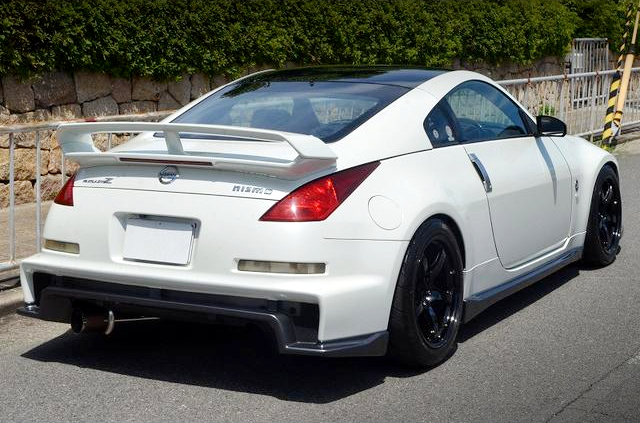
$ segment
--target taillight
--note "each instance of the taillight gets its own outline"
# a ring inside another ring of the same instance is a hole
[[[262,221],[282,221],[293,222],[320,221],[326,219],[380,164],[380,161],[367,164],[344,170],[312,181],[296,189],[274,205],[259,219]]]
[[[76,174],[74,174],[65,183],[60,191],[55,198],[54,201],[57,204],[68,206],[74,206],[73,199],[73,188]]]

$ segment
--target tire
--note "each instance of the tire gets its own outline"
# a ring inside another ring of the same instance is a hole
[[[605,165],[600,171],[593,189],[583,253],[583,260],[587,265],[602,266],[609,265],[614,261],[619,250],[619,243],[622,231],[622,203],[620,194],[618,177],[611,166]]]
[[[405,255],[398,279],[391,310],[389,325],[390,339],[389,352],[391,356],[404,363],[413,366],[434,366],[442,362],[454,352],[457,345],[457,335],[462,321],[463,301],[463,263],[460,250],[454,233],[449,225],[441,219],[432,218],[421,225],[411,241]]]

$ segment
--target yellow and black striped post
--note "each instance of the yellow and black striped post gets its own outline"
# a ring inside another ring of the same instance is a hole
[[[620,86],[624,62],[624,58],[627,47],[633,13],[633,3],[628,3],[626,11],[626,15],[625,30],[622,38],[622,42],[619,49],[619,55],[617,61],[616,71],[612,78],[612,79],[608,101],[608,105],[605,117],[604,129],[602,135],[602,142],[606,145],[612,145],[619,128],[614,127],[614,118],[616,110],[616,104]]]

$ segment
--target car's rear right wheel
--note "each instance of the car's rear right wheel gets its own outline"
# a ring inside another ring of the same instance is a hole
[[[460,250],[454,233],[449,225],[441,219],[435,218],[427,221],[418,229],[407,250],[399,276],[394,296],[389,322],[390,338],[389,353],[404,363],[416,366],[433,366],[443,361],[455,350],[458,331],[461,324],[463,304],[462,274],[463,266]]]

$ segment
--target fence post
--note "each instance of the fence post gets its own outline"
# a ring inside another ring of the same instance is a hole
[[[16,259],[16,239],[15,216],[15,175],[14,177],[15,169],[15,145],[14,134],[13,132],[9,134],[9,149],[10,147],[9,156],[9,263],[15,263]]]
[[[36,185],[35,183],[36,193],[36,251],[39,252],[41,251],[41,147],[40,132],[36,130]]]

